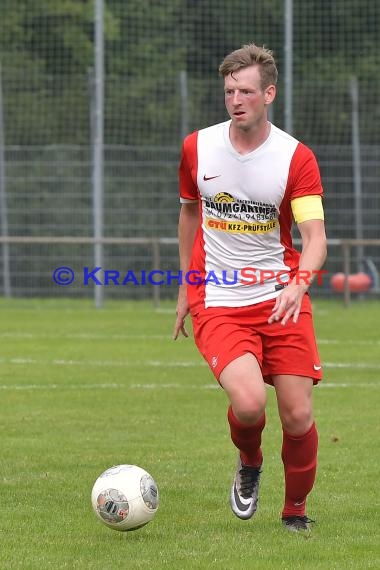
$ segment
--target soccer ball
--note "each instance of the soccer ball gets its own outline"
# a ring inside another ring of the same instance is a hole
[[[131,531],[142,527],[152,520],[158,508],[159,500],[158,487],[150,474],[139,466],[123,464],[111,467],[101,474],[94,483],[91,496],[92,506],[97,517],[107,526],[117,531]]]

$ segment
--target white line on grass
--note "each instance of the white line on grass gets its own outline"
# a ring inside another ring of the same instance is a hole
[[[26,357],[15,357],[13,358],[0,358],[0,364],[33,365],[75,366],[113,367],[151,367],[174,368],[180,367],[183,368],[203,367],[207,365],[205,361],[186,361],[136,360],[83,360],[61,359],[45,360]],[[380,370],[380,363],[348,362],[326,362],[322,364],[324,368],[351,369]]]
[[[57,340],[64,339],[70,340],[71,339],[94,340],[129,340],[133,339],[138,340],[171,340],[171,334],[164,335],[162,334],[110,334],[88,333],[58,334],[60,333],[43,333],[13,332],[0,332],[0,338],[8,339],[28,339],[32,340],[51,339]]]
[[[112,389],[133,390],[209,390],[220,389],[220,386],[215,382],[214,384],[198,385],[171,383],[165,383],[133,384],[129,385],[125,384],[108,383],[90,384],[22,384],[14,385],[6,384],[0,385],[0,390],[9,391],[23,391],[44,390],[48,391],[57,390],[108,390]],[[358,383],[354,382],[334,383],[329,383],[321,382],[316,389],[325,388],[380,388],[380,383]]]
[[[0,358],[0,364],[12,364],[23,365],[27,364],[42,365],[73,366],[117,367],[145,366],[150,367],[165,367],[169,368],[178,367],[202,367],[207,365],[204,361],[169,361],[151,360],[137,361],[101,360],[83,360],[61,359],[45,360],[26,357],[18,357],[16,358]],[[343,368],[366,369],[380,369],[380,364],[374,363],[341,363],[325,362],[323,365],[324,368]]]
[[[136,334],[132,333],[116,334],[112,333],[108,334],[104,333],[75,333],[69,334],[51,333],[37,333],[16,331],[14,332],[0,332],[0,338],[41,340],[42,339],[60,339],[107,340],[168,340],[172,340],[171,334]],[[366,340],[360,339],[328,339],[322,338],[318,340],[318,344],[325,345],[346,345],[369,346],[380,346],[380,339],[370,339]]]
[[[30,384],[8,385],[6,384],[0,385],[0,390],[13,391],[17,391],[48,390],[73,390],[96,389],[116,389],[125,388],[126,386],[121,385],[113,383],[105,383],[101,384]]]
[[[317,339],[317,344],[330,345],[346,345],[369,346],[380,346],[380,340],[376,339],[363,340],[357,339],[348,339],[344,340],[340,339]]]
[[[174,390],[180,389],[199,390],[220,389],[220,386],[215,382],[214,384],[198,385],[171,383],[163,383],[135,384],[128,385],[128,384],[105,383],[93,384],[20,384],[14,385],[6,384],[0,385],[0,390],[12,391],[37,390],[55,390],[59,389],[64,390],[69,390],[108,389],[159,390],[173,389]]]
[[[332,362],[324,362],[323,364],[323,368],[328,368],[351,369],[349,368],[356,369],[357,369],[380,370],[380,364],[376,363],[365,363],[361,362],[353,363],[344,363],[340,362],[336,363]]]
[[[143,361],[133,360],[129,361],[107,360],[82,360],[60,359],[47,360],[28,358],[30,357],[19,357],[15,358],[0,358],[0,364],[33,365],[75,366],[113,367],[163,367],[167,368],[186,367],[195,367],[206,366],[206,363],[201,361],[197,362],[193,361],[165,361],[147,360]]]

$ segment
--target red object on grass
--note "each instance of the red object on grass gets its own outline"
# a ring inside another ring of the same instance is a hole
[[[364,292],[368,291],[372,285],[372,281],[370,276],[362,272],[357,273],[348,275],[348,285],[349,291],[353,293]],[[330,285],[333,290],[337,292],[343,292],[345,285],[345,273],[337,273],[332,276],[330,281]]]

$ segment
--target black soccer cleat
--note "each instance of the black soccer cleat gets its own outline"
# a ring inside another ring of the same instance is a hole
[[[233,484],[231,489],[230,500],[231,509],[237,517],[245,520],[251,518],[257,509],[259,485],[261,470],[261,466],[257,467],[247,466],[242,463],[239,455],[237,468]]]
[[[282,523],[285,528],[292,532],[309,532],[311,531],[310,527],[310,523],[315,523],[315,520],[312,520],[305,515],[303,516],[290,516],[282,518]]]

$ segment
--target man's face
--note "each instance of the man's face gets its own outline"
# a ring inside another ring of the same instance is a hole
[[[225,77],[224,82],[225,102],[227,110],[235,127],[247,131],[253,129],[266,120],[266,105],[273,101],[275,93],[275,88],[273,85],[262,91],[259,67],[254,65],[249,67],[243,68]]]

